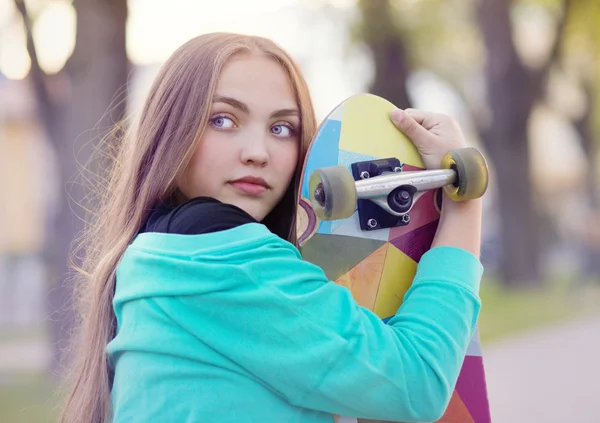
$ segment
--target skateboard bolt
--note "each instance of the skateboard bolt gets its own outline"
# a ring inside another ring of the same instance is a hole
[[[404,190],[400,190],[397,194],[397,197],[396,197],[399,203],[403,205],[407,204],[410,200],[410,194],[408,191]]]
[[[378,224],[378,223],[376,219],[370,219],[367,221],[367,225],[371,228],[375,228]]]
[[[325,202],[325,191],[322,183],[319,183],[314,192],[314,194],[315,200],[320,204],[318,205],[324,206]]]
[[[404,215],[403,214],[401,218],[403,223],[408,224],[410,221],[410,216],[407,214]]]
[[[361,179],[366,179],[370,177],[370,175],[368,171],[362,171],[360,174]]]

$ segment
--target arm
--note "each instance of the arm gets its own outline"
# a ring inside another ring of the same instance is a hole
[[[431,247],[442,246],[451,246],[464,249],[479,258],[480,254],[481,238],[482,204],[481,199],[470,200],[465,202],[455,202],[444,194],[440,220],[436,234]]]
[[[165,283],[176,284],[179,295],[163,296],[157,304],[183,328],[243,368],[251,375],[294,405],[336,414],[384,420],[417,421],[435,420],[444,412],[457,379],[468,344],[474,330],[480,304],[476,293],[481,275],[481,265],[475,257],[466,251],[450,247],[432,249],[422,257],[414,282],[396,316],[385,325],[374,313],[357,305],[347,289],[327,281],[321,269],[301,260],[298,251],[273,235],[268,243],[249,245],[242,250],[229,249],[188,259],[162,257],[158,260],[148,260],[147,252],[131,251],[123,277],[139,257],[144,266],[144,285],[149,287],[151,278],[161,290]],[[226,255],[227,266],[220,264]]]
[[[391,120],[400,131],[410,138],[417,148],[427,169],[438,169],[443,156],[450,150],[462,148],[467,146],[462,130],[456,121],[448,116],[423,110],[409,109],[404,110],[396,109],[390,113]],[[482,203],[481,199],[460,202],[454,202],[444,195],[442,209],[439,226],[432,246],[451,246],[464,249],[479,258],[480,250],[482,210]]]

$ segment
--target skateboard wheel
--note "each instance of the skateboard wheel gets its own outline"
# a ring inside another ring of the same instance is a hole
[[[332,220],[343,219],[352,216],[355,210],[357,202],[357,197],[354,178],[350,172],[344,167],[340,166],[333,166],[317,169],[311,176],[309,182],[309,199],[314,212],[319,219],[324,220]]]
[[[454,201],[462,201],[479,198],[483,196],[487,189],[488,183],[488,168],[484,156],[475,148],[469,147],[450,151],[442,158],[441,169],[453,169],[457,174],[457,181],[453,184],[446,185],[443,188],[447,195]]]

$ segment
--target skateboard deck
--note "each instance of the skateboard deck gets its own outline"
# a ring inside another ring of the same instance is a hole
[[[358,304],[372,311],[385,321],[394,316],[414,278],[420,257],[431,247],[440,216],[440,190],[429,190],[416,197],[408,218],[399,222],[369,200],[357,200],[358,207],[350,217],[337,220],[319,220],[309,201],[309,180],[316,169],[332,166],[343,166],[353,173],[355,180],[359,179],[366,163],[382,159],[397,158],[399,162],[390,164],[395,171],[424,170],[423,162],[415,146],[390,122],[389,113],[396,107],[386,100],[371,94],[361,94],[348,99],[335,108],[322,122],[310,147],[304,164],[297,219],[297,232],[300,251],[304,259],[321,267],[330,280],[349,289]],[[450,404],[439,423],[487,423],[491,421],[486,387],[485,375],[478,330],[471,340]],[[338,423],[367,422],[350,416],[334,416]]]

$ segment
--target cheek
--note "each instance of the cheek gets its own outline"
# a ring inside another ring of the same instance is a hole
[[[214,133],[209,129],[205,138],[201,140],[194,154],[191,164],[194,165],[196,174],[207,175],[213,175],[218,177],[227,166],[228,162],[233,154],[233,151],[227,151],[228,154],[224,154],[223,146],[225,145],[226,138]]]
[[[197,147],[188,165],[183,174],[183,178],[180,184],[180,189],[188,196],[211,195],[210,190],[210,183],[215,179],[214,175],[215,169],[220,169],[219,155],[212,155],[213,152],[210,147],[210,144],[201,141]]]
[[[283,146],[277,153],[278,161],[278,172],[281,176],[286,182],[286,186],[288,185],[294,174],[297,166],[299,155],[298,148],[297,144],[291,144]]]

